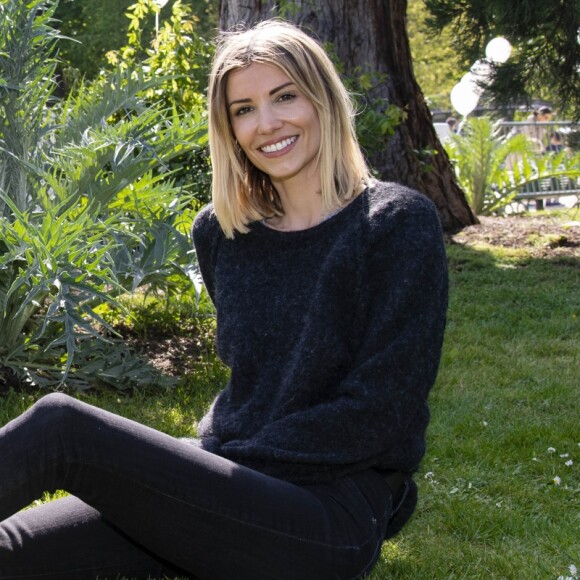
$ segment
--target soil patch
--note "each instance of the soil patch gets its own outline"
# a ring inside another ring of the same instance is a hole
[[[580,257],[580,212],[577,220],[562,221],[555,216],[546,215],[534,216],[525,215],[521,216],[493,217],[479,216],[480,224],[468,227],[449,237],[451,242],[469,245],[485,244],[495,246],[526,249],[533,257]]]

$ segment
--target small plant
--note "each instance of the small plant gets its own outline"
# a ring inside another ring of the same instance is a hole
[[[452,134],[444,146],[454,167],[458,181],[465,193],[470,206],[476,215],[487,215],[502,211],[526,185],[545,179],[565,177],[572,179],[580,177],[580,158],[578,154],[570,156],[565,151],[555,155],[538,155],[533,153],[530,143],[524,134],[502,135],[499,129],[499,124],[495,124],[487,117],[473,117],[466,122],[461,134]]]
[[[397,128],[405,119],[406,111],[383,97],[378,95],[382,84],[386,82],[386,75],[378,72],[364,72],[358,66],[346,76],[344,72],[344,65],[335,54],[332,44],[328,43],[325,47],[349,92],[353,96],[357,113],[356,124],[357,138],[363,150],[369,155],[373,152],[384,148],[385,141],[394,135]]]

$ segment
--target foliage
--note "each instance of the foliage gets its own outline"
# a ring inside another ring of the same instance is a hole
[[[64,63],[63,68],[68,71],[72,68],[80,72],[80,76],[93,81],[107,65],[106,55],[109,51],[121,49],[126,40],[126,28],[123,17],[135,0],[101,0],[94,2],[83,0],[60,0],[55,15],[62,34],[72,40],[60,45],[60,54]],[[201,36],[210,36],[210,31],[214,29],[217,21],[216,4],[208,0],[182,0],[182,4],[195,15],[195,25]],[[142,41],[148,45],[155,38],[155,19],[150,17],[142,23]],[[161,9],[159,16],[162,21],[172,12],[171,2]]]
[[[366,72],[357,67],[349,74],[345,74],[343,65],[338,59],[331,44],[327,43],[325,48],[330,55],[336,68],[341,75],[342,80],[349,92],[354,98],[357,115],[356,122],[357,137],[363,151],[369,154],[384,146],[386,138],[393,136],[397,127],[405,119],[405,111],[386,99],[377,95],[378,89],[385,80],[385,75],[377,72]]]
[[[2,3],[4,43],[0,60],[0,115],[5,119],[0,129],[0,199],[4,213],[0,226],[0,378],[5,381],[14,378],[49,387],[65,385],[83,388],[96,381],[121,386],[154,379],[149,369],[129,354],[95,308],[102,303],[118,304],[118,296],[144,286],[153,291],[172,292],[178,279],[194,279],[187,232],[191,194],[175,184],[167,163],[188,151],[205,146],[205,126],[199,112],[184,116],[152,104],[142,97],[163,78],[146,79],[130,71],[117,71],[95,86],[81,84],[67,100],[48,109],[54,87],[49,79],[56,63],[48,56],[53,52],[56,33],[49,27],[55,4],[50,0],[34,0],[27,4],[12,0]]]
[[[407,11],[407,29],[413,60],[414,74],[419,85],[431,110],[450,110],[450,93],[452,88],[469,68],[471,63],[460,55],[452,46],[453,38],[449,28],[429,29],[426,23],[426,17],[425,0],[409,0]]]
[[[146,36],[146,24],[154,16],[158,16],[161,10],[154,0],[138,0],[128,8],[127,16],[129,20],[126,46],[117,51],[108,51],[107,56],[109,63],[124,69],[135,69],[138,64],[142,66],[144,75],[148,78],[161,74],[167,79],[148,95],[152,98],[156,93],[169,105],[175,105],[181,110],[189,111],[193,107],[205,106],[204,92],[206,87],[213,50],[212,45],[197,33],[196,27],[199,19],[191,13],[191,8],[180,0],[175,0],[172,5],[171,15],[162,22],[157,33],[150,43],[143,43]]]
[[[384,144],[385,137],[393,136],[397,127],[402,121],[404,117],[404,110],[382,98],[374,96],[375,89],[385,80],[383,75],[376,73],[364,73],[355,69],[352,76],[346,80],[346,84],[356,100],[359,113],[356,126],[358,139],[365,151],[372,151]]]
[[[580,176],[580,155],[569,157],[566,151],[556,155],[534,155],[531,144],[523,134],[507,135],[500,133],[499,123],[494,123],[487,117],[472,117],[465,123],[461,134],[452,134],[449,140],[443,145],[453,164],[458,181],[465,193],[470,206],[476,215],[487,215],[499,211],[512,201],[518,192],[525,186],[541,179],[565,177],[576,178]]]
[[[561,0],[557,2],[547,2],[543,0],[516,0],[509,2],[502,0],[474,0],[457,3],[447,0],[426,0],[426,6],[430,13],[429,23],[436,31],[450,26],[454,40],[453,45],[459,53],[469,58],[471,62],[484,56],[486,43],[496,36],[505,36],[515,48],[514,53],[506,64],[494,67],[493,81],[490,88],[498,104],[516,104],[523,99],[541,98],[554,99],[563,115],[567,115],[573,120],[580,118],[580,44],[577,39],[580,28],[580,13],[578,0]]]
[[[55,59],[47,56],[53,52],[58,35],[51,25],[55,2],[33,2],[29,10],[18,0],[3,0],[0,7],[0,143],[4,151],[0,153],[0,190],[9,191],[17,207],[22,211],[28,206],[31,185],[30,178],[25,169],[26,164],[38,161],[37,143],[45,138],[45,111],[50,101],[54,87]],[[0,198],[0,215],[6,215],[5,204]]]
[[[191,7],[180,0],[173,2],[170,16],[164,20],[151,44],[143,42],[147,35],[147,23],[161,11],[154,0],[137,0],[129,9],[127,15],[129,21],[126,46],[117,51],[109,51],[106,56],[110,64],[123,70],[139,70],[147,81],[156,80],[155,85],[145,93],[149,99],[159,101],[169,108],[175,107],[178,111],[188,113],[193,110],[206,110],[205,92],[214,46],[197,33],[198,17],[191,13]],[[204,148],[190,151],[174,160],[170,166],[178,183],[193,183],[197,200],[201,203],[208,203],[211,184],[210,160],[208,150]]]

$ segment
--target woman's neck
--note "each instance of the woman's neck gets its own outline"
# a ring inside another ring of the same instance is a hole
[[[324,217],[323,205],[320,185],[315,180],[314,182],[297,184],[274,184],[279,196],[283,211],[283,215],[279,216],[275,216],[266,220],[267,225],[273,228],[285,231],[290,231],[307,229],[316,225],[322,221]]]
[[[320,205],[316,204],[307,207],[303,206],[299,206],[295,208],[283,205],[284,215],[267,218],[264,222],[271,228],[283,231],[294,231],[307,229],[319,224],[325,217],[322,207],[322,201],[320,198]]]

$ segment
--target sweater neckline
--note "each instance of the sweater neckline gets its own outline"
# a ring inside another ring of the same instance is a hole
[[[371,186],[367,186],[360,194],[345,206],[338,211],[328,216],[319,223],[307,228],[298,230],[280,230],[270,227],[261,220],[252,223],[251,226],[254,231],[258,231],[263,234],[278,238],[295,239],[316,234],[321,231],[331,228],[345,219],[363,202],[362,200],[367,197],[369,190]]]

